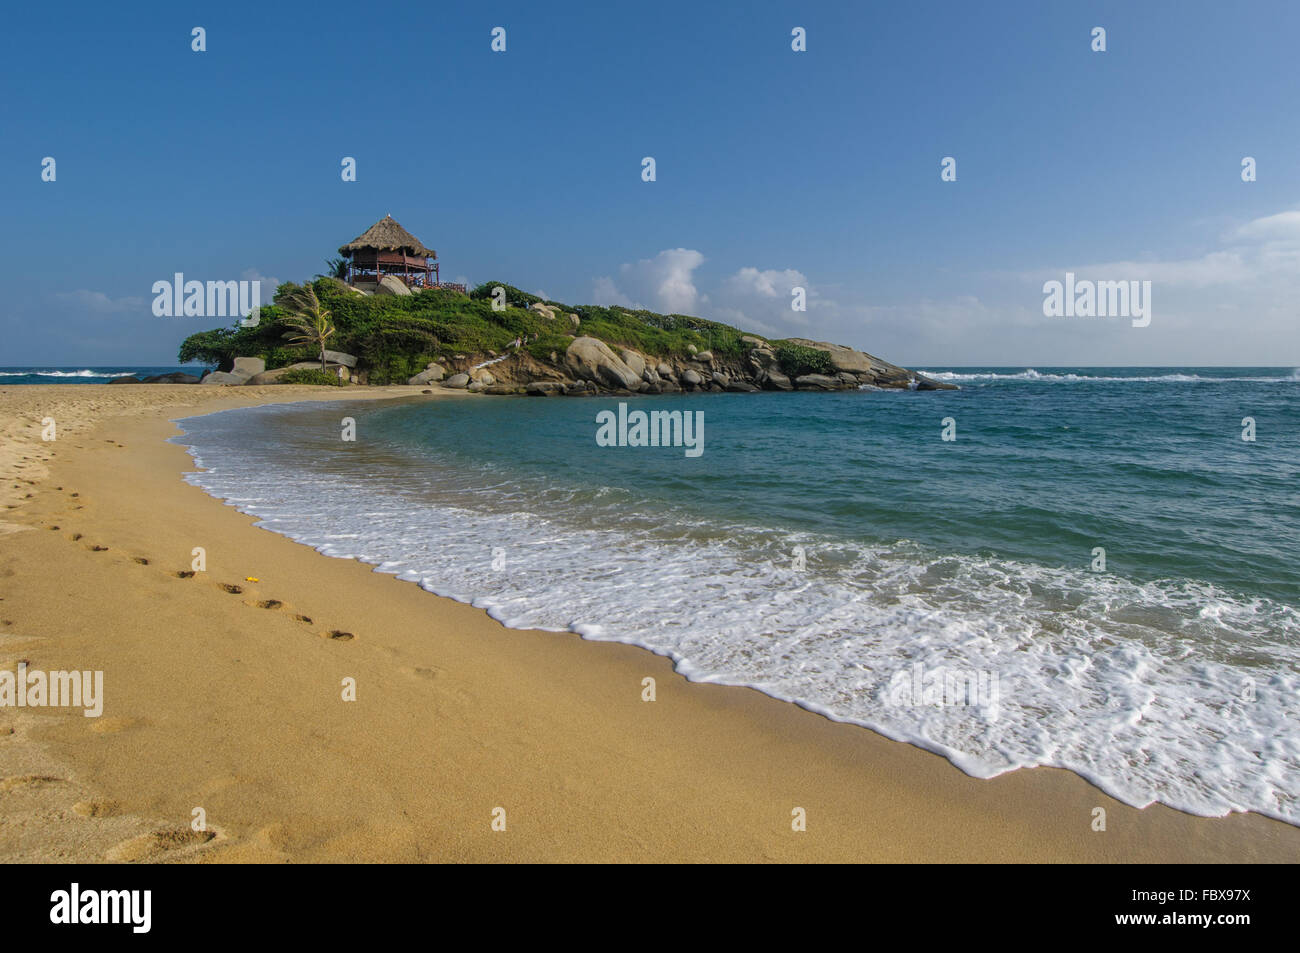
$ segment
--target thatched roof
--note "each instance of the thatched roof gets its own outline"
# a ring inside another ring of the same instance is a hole
[[[402,251],[418,257],[436,258],[436,252],[428,248],[387,214],[354,240],[339,248],[339,254],[349,258],[354,252],[364,249],[377,249],[383,251]]]

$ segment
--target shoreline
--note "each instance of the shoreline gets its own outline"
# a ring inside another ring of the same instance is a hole
[[[181,479],[194,465],[170,419],[275,401],[419,398],[422,387],[361,388],[345,395],[281,386],[195,395],[193,385],[0,386],[0,408],[37,428],[0,456],[6,518],[20,527],[0,536],[0,666],[105,670],[104,717],[87,720],[80,711],[0,709],[0,814],[0,856],[8,860],[800,860],[1124,862],[1291,861],[1300,853],[1300,829],[1253,813],[1203,819],[1164,807],[1128,808],[1063,768],[1022,769],[984,781],[967,776],[942,757],[746,688],[687,682],[666,658],[624,643],[586,641],[573,634],[504,628],[481,611],[252,526],[255,521]],[[39,443],[40,405],[71,417],[54,448]],[[215,838],[198,837],[189,828],[193,808],[203,807]],[[204,540],[208,572],[177,579]],[[357,678],[357,702],[339,699],[340,678]],[[807,832],[790,830],[795,806],[807,810]],[[507,808],[507,832],[493,832],[491,811]],[[641,701],[641,682],[656,678],[657,701]],[[1094,807],[1106,809],[1107,831],[1092,831]],[[436,387],[432,400],[461,394]]]

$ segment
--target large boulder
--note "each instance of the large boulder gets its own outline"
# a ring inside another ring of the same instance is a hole
[[[525,390],[529,396],[553,396],[562,394],[566,391],[563,382],[555,381],[536,381],[528,383]]]
[[[235,357],[230,373],[244,378],[245,381],[266,370],[265,360],[257,357]]]
[[[751,393],[759,391],[759,388],[746,381],[740,380],[731,380],[725,387],[726,391],[736,392]]]
[[[389,275],[385,275],[380,280],[374,292],[376,296],[390,295],[395,296],[410,296],[412,293],[409,287],[399,278]]]
[[[692,386],[700,386],[703,382],[703,378],[699,373],[692,369],[687,369],[681,373],[681,379],[682,383]]]
[[[625,349],[621,351],[620,356],[623,362],[640,378],[644,375],[646,368],[646,363],[643,357],[639,354],[630,350]]]
[[[566,351],[565,362],[574,377],[611,387],[637,391],[641,385],[640,377],[603,342],[595,338],[584,336],[573,339]]]
[[[746,365],[756,374],[779,364],[774,351],[765,345],[750,349],[745,356]]]
[[[958,389],[957,385],[946,382],[937,381],[923,375],[918,374],[915,376],[916,384],[916,390],[920,391]]]
[[[280,383],[281,378],[290,371],[296,369],[295,367],[284,367],[266,371],[253,376],[246,383],[252,386],[274,384]],[[319,364],[318,362],[309,366],[319,369]]]
[[[167,374],[157,375],[144,378],[142,383],[194,384],[198,383],[200,378],[194,375],[182,372],[173,372]]]
[[[113,377],[108,383],[111,384],[136,384],[145,383],[141,379],[133,375]]]
[[[489,387],[497,383],[495,376],[490,372],[485,369],[476,369],[471,372],[471,377],[473,381],[483,384],[485,387]]]
[[[350,368],[355,368],[358,362],[358,358],[348,353],[330,350],[325,350],[324,355],[327,363],[341,365]],[[320,362],[316,362],[318,367]]]
[[[796,338],[790,338],[791,343],[819,350],[828,354],[831,367],[835,373],[845,372],[856,375],[868,375],[873,378],[880,376],[892,378],[902,375],[906,378],[906,370],[863,352],[841,345]]]
[[[528,310],[533,311],[548,320],[555,320],[557,309],[553,306],[546,305],[540,302],[534,302],[528,306]]]
[[[797,388],[803,390],[837,390],[842,388],[842,384],[837,379],[818,374],[810,374],[797,377],[794,382]]]
[[[440,365],[434,364],[419,373],[408,379],[408,385],[423,385],[429,383],[442,381],[446,377],[445,370]]]
[[[720,372],[713,372],[711,376],[712,382],[717,384],[725,389],[731,382],[729,377],[727,374]]]
[[[761,382],[765,388],[774,390],[789,391],[793,390],[794,386],[788,377],[779,371],[773,368],[768,368],[764,373]]]
[[[714,360],[714,356],[710,349],[696,353],[695,360],[706,363],[710,363]]]
[[[659,362],[656,371],[661,378],[674,378],[675,376],[674,372],[671,366],[665,362]]]
[[[213,385],[240,386],[244,385],[248,382],[249,378],[241,375],[237,375],[227,372],[214,371],[204,376],[200,382],[203,385]]]
[[[470,381],[469,375],[465,373],[459,373],[454,375],[442,382],[444,387],[456,389],[462,389],[467,387]]]

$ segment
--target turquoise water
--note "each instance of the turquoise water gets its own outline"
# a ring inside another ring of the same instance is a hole
[[[375,415],[373,436],[426,453],[435,447],[440,459],[490,465],[577,487],[610,487],[635,495],[641,502],[772,527],[887,543],[903,537],[959,553],[982,553],[1055,565],[1088,567],[1093,546],[1106,547],[1108,568],[1136,579],[1191,577],[1228,585],[1247,593],[1294,600],[1300,595],[1300,380],[1290,370],[1179,371],[1176,377],[1211,376],[1225,383],[1174,379],[1159,370],[1073,370],[1078,375],[1124,376],[1122,380],[991,379],[970,371],[957,379],[964,390],[945,394],[799,393],[746,399],[747,395],[718,395],[686,402],[705,411],[705,454],[688,460],[683,453],[650,448],[602,448],[594,444],[594,412],[619,401],[524,405],[476,401],[472,407],[423,406]],[[955,418],[957,440],[941,440],[941,417]],[[1256,418],[1256,441],[1241,440],[1243,416]],[[628,405],[672,409],[673,401],[642,399]]]
[[[1300,729],[1294,705],[1300,683],[1300,377],[1291,369],[927,369],[962,386],[954,392],[853,392],[624,398],[628,409],[702,412],[705,452],[693,459],[680,447],[598,446],[597,414],[618,408],[619,399],[481,399],[263,408],[190,419],[185,440],[209,470],[192,479],[275,529],[336,556],[359,558],[446,595],[482,606],[507,625],[573,630],[589,638],[628,641],[670,656],[689,678],[747,685],[936,751],[977,777],[1040,763],[1070,768],[1132,804],[1158,801],[1206,815],[1247,808],[1300,822]],[[357,441],[338,439],[344,413],[356,419]],[[1245,417],[1255,420],[1255,441],[1242,440]],[[946,417],[957,439],[942,440]]]

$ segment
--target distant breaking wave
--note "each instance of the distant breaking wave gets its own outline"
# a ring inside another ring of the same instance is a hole
[[[72,371],[42,370],[18,371],[0,371],[0,377],[30,377],[75,378],[87,378],[102,377],[107,378],[133,376],[135,372],[131,371],[98,371],[87,369]]]
[[[1228,383],[1243,382],[1266,383],[1300,383],[1300,369],[1293,370],[1290,376],[1270,377],[1256,377],[1210,376],[1178,373],[1150,376],[1106,376],[1069,373],[1042,373],[1030,368],[1023,371],[1014,373],[979,372],[969,373],[962,372],[922,370],[917,372],[934,379],[952,382],[995,381],[1024,381],[1069,383],[1076,382],[1119,382]]]

